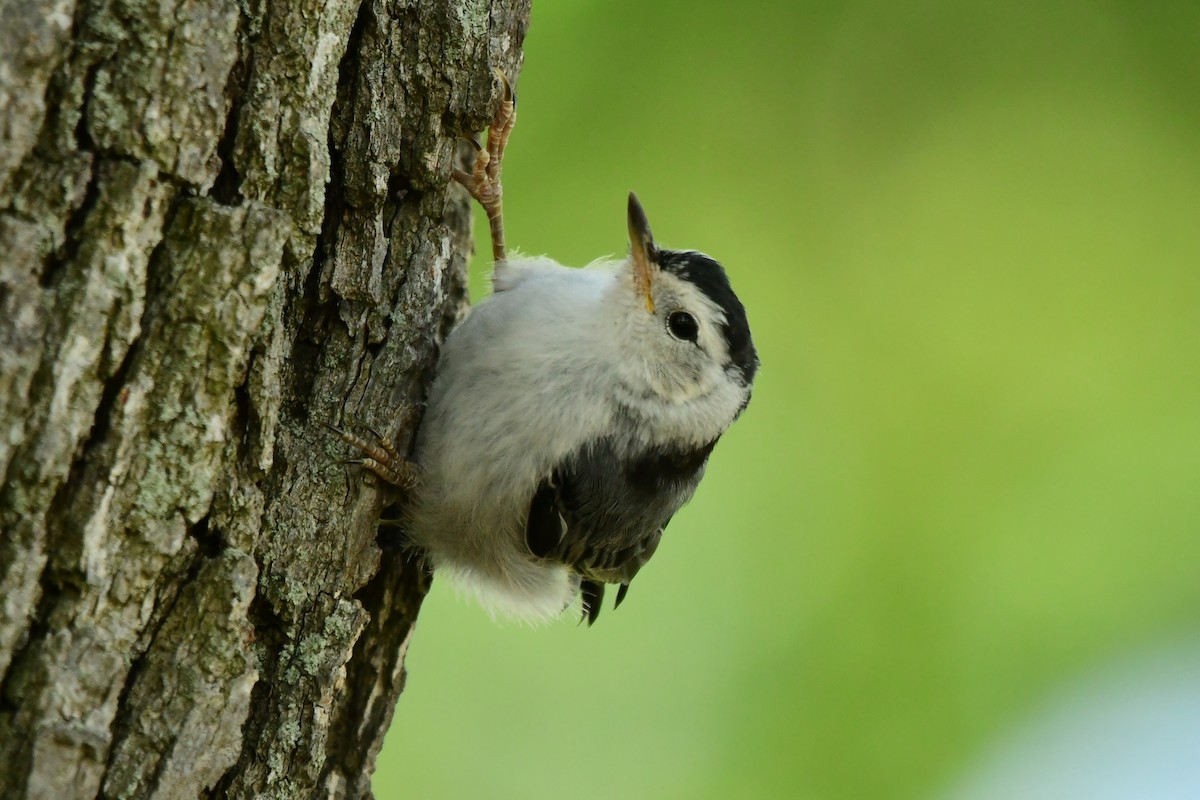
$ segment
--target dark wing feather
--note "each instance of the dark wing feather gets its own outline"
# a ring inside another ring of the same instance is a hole
[[[716,440],[698,448],[661,448],[647,451],[635,459],[622,458],[612,440],[601,440],[590,444],[568,458],[539,486],[531,502],[526,531],[527,543],[532,554],[564,563],[581,576],[585,612],[591,625],[598,616],[605,583],[620,583],[616,604],[623,600],[629,584],[657,549],[663,530],[675,512],[692,496]]]
[[[626,595],[629,588],[629,583],[622,583],[619,587],[614,603],[614,609],[618,608]]]
[[[589,580],[581,580],[582,612],[583,616],[587,621],[589,627],[595,622],[599,615],[605,590],[605,584]]]
[[[562,538],[565,526],[559,510],[558,487],[552,480],[547,479],[542,481],[532,499],[526,525],[526,543],[531,553],[538,558],[544,558],[550,556],[558,546]]]

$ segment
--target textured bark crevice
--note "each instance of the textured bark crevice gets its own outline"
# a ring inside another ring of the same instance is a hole
[[[0,662],[0,797],[368,797],[371,772],[404,680],[403,659],[430,576],[419,554],[391,547],[394,531],[377,529],[381,507],[398,499],[338,462],[350,453],[324,425],[370,426],[410,447],[412,425],[398,409],[423,399],[441,337],[462,309],[471,209],[449,178],[461,133],[483,129],[498,99],[495,67],[517,77],[529,0],[334,0],[273,4],[250,0],[58,0],[45,4],[0,2]]]

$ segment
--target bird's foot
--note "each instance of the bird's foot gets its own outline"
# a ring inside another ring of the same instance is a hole
[[[419,472],[417,466],[402,456],[391,442],[374,430],[370,431],[375,437],[374,442],[332,425],[327,424],[328,428],[338,435],[345,442],[362,451],[363,457],[355,459],[348,459],[341,463],[360,465],[369,470],[385,481],[405,491],[409,491],[417,485]]]
[[[476,151],[473,167],[470,173],[455,168],[453,176],[483,207],[489,219],[494,261],[499,262],[506,260],[506,251],[503,228],[501,171],[504,152],[516,119],[516,96],[511,84],[503,72],[497,69],[496,73],[503,84],[502,99],[496,114],[488,128],[486,148],[473,138],[469,138]]]

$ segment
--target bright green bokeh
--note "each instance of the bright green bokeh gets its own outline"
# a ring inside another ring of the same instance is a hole
[[[521,116],[504,166],[509,245],[578,265],[625,249],[624,194],[636,189],[662,244],[704,250],[725,263],[748,310],[763,364],[751,408],[718,446],[706,479],[617,613],[608,608],[590,631],[569,620],[541,629],[496,623],[436,580],[408,655],[410,677],[374,782],[378,798],[900,798],[929,796],[995,736],[1088,666],[1171,635],[1193,633],[1200,600],[1200,71],[1200,6],[1122,0],[1028,4],[899,3],[553,2],[536,2],[519,88]]]

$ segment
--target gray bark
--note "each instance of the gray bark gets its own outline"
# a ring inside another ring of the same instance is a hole
[[[441,337],[462,309],[471,208],[449,178],[460,133],[483,129],[498,100],[497,66],[516,80],[530,0],[158,0],[0,0],[0,796],[33,798],[360,797],[369,795],[374,762],[404,681],[403,658],[429,578],[420,556],[386,543],[397,533],[376,521],[395,496],[338,461],[353,454],[323,424],[369,425],[406,448],[412,436],[397,408],[423,398]]]

